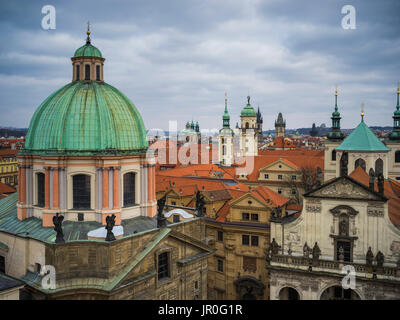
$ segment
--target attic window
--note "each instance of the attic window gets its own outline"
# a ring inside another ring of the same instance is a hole
[[[248,204],[252,204],[252,201],[248,201]]]

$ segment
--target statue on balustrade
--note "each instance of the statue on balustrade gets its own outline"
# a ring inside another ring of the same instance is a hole
[[[373,262],[373,260],[374,256],[372,252],[371,247],[369,247],[366,255],[366,265],[371,266],[372,266]]]
[[[318,260],[321,254],[321,251],[316,241],[315,244],[312,250],[312,254],[313,260]]]
[[[384,256],[382,252],[380,251],[379,250],[376,256],[376,260],[378,268],[379,267],[383,267],[384,260]]]

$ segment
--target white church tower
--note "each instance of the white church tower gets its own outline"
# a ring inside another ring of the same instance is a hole
[[[240,119],[241,117],[240,138],[240,144],[241,156],[258,156],[258,141],[257,118],[257,114],[253,107],[251,106],[250,101],[250,95],[247,98],[248,101],[246,106],[242,109]]]
[[[233,155],[234,147],[234,133],[230,126],[230,117],[227,108],[227,95],[225,92],[225,110],[223,116],[223,128],[219,132],[219,161],[220,165],[225,166],[231,166],[234,161],[234,153]]]

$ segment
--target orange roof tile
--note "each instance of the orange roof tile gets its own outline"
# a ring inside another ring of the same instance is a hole
[[[0,182],[0,194],[11,194],[17,191],[13,188],[5,184]]]
[[[400,227],[400,200],[398,191],[400,190],[400,186],[398,182],[392,179],[388,179],[384,181],[384,195],[389,199],[388,206],[388,211],[389,217],[393,224]],[[369,187],[369,174],[365,173],[367,172],[359,166],[352,172],[348,175],[355,180],[368,187]],[[378,184],[376,178],[375,180],[374,187],[374,191],[378,192]]]

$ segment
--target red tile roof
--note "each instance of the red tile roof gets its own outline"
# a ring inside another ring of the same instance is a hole
[[[389,213],[389,217],[393,224],[400,227],[400,184],[396,181],[392,179],[388,179],[384,181],[384,195],[389,199],[388,208]],[[369,176],[366,171],[359,166],[354,171],[350,173],[350,177],[368,187],[369,187]],[[378,184],[376,178],[375,180],[374,187],[374,191],[378,192]]]
[[[17,190],[5,184],[0,182],[0,195],[8,195],[13,193]]]

